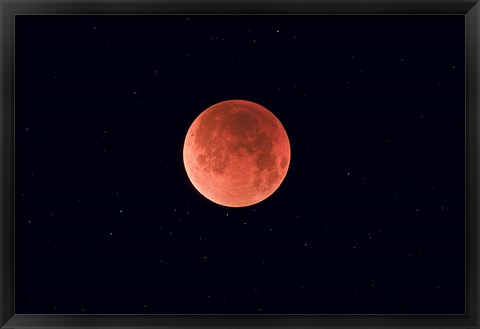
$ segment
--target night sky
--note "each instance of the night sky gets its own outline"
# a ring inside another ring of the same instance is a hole
[[[243,314],[413,314],[464,313],[465,184],[464,15],[431,16],[228,16],[28,16],[16,15],[15,86],[16,313]],[[182,157],[183,143],[189,126],[199,114],[214,103],[231,99],[245,99],[261,104],[277,116],[289,136],[292,157],[288,173],[280,188],[263,202],[245,208],[229,208],[212,203],[195,190],[185,172]]]

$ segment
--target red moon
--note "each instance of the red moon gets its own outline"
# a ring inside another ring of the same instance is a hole
[[[259,203],[267,198],[275,192],[285,178],[290,162],[290,143],[286,132],[280,121],[266,108],[256,103],[244,100],[228,100],[216,104],[208,108],[197,117],[188,130],[183,149],[183,160],[188,177],[195,188],[208,199],[218,204],[229,207],[244,207]]]

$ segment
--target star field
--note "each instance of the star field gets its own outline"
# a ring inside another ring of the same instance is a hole
[[[16,313],[168,314],[451,314],[464,312],[465,185],[464,16],[242,16],[20,16],[16,16],[16,142],[15,177],[16,187]],[[288,174],[279,189],[263,202],[246,208],[227,208],[208,201],[190,184],[182,163],[182,144],[190,124],[205,108],[226,99],[244,99],[259,103],[274,113],[288,132],[292,155]]]

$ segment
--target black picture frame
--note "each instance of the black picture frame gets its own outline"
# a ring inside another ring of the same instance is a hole
[[[453,328],[479,328],[479,239],[478,211],[479,183],[479,96],[480,5],[478,0],[425,0],[421,1],[403,0],[306,0],[302,1],[288,0],[264,0],[245,2],[238,2],[234,0],[191,0],[177,1],[155,0],[91,1],[45,0],[34,1],[22,0],[10,1],[0,0],[1,62],[0,71],[1,81],[0,96],[1,102],[0,167],[0,242],[0,328],[48,328],[71,327],[100,328],[108,327],[151,328],[215,327],[260,328],[272,327],[285,328],[307,327],[312,328],[354,328],[359,327],[392,328],[425,328],[430,327]],[[243,315],[33,315],[15,314],[14,305],[14,95],[14,18],[20,14],[461,14],[466,16],[466,201],[466,281],[467,285],[466,294],[467,309],[465,315]]]

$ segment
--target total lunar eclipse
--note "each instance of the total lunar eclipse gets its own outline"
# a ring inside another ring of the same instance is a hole
[[[216,104],[208,108],[197,117],[188,130],[183,149],[183,158],[186,171],[191,182],[198,191],[209,200],[221,205],[231,207],[244,207],[258,203],[266,199],[276,191],[286,176],[290,162],[290,143],[285,129],[275,115],[264,107],[256,103],[244,100],[228,100]]]

